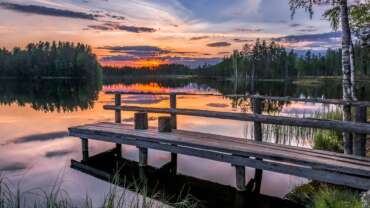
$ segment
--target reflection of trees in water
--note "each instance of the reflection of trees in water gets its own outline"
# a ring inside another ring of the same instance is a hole
[[[28,103],[34,109],[39,111],[52,112],[56,111],[59,112],[70,112],[80,110],[84,110],[92,108],[98,96],[98,94],[101,88],[101,80],[81,80],[59,79],[57,80],[39,80],[35,81],[17,80],[2,80],[2,84],[0,86],[0,104],[5,105],[16,104],[20,106],[24,106]]]

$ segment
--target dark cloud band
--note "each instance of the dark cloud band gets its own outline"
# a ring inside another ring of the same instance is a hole
[[[90,14],[82,12],[78,12],[67,10],[53,8],[35,5],[25,5],[17,4],[6,2],[2,2],[0,5],[2,8],[19,12],[33,14],[43,15],[60,17],[75,18],[80,19],[95,20],[95,19],[100,16],[96,14]]]
[[[227,42],[213,42],[215,43],[211,43],[207,44],[207,46],[212,47],[227,47],[231,45],[231,43]]]

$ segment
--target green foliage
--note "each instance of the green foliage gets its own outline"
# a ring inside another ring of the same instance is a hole
[[[314,144],[313,148],[316,149],[329,151],[338,152],[343,152],[342,137],[341,135],[333,131],[327,130],[320,130],[314,134]]]
[[[14,77],[18,79],[31,79],[47,77],[85,78],[86,79],[96,78],[101,76],[101,70],[96,58],[95,54],[93,54],[89,46],[79,43],[75,44],[70,42],[39,42],[37,43],[31,43],[27,45],[25,49],[15,48],[11,52],[5,49],[0,49],[0,77]]]
[[[169,203],[166,199],[162,197],[160,192],[156,192],[152,194],[148,193],[145,183],[135,183],[124,186],[129,188],[122,188],[117,185],[121,183],[115,176],[108,192],[104,196],[102,205],[93,205],[91,199],[87,194],[86,196],[79,205],[75,204],[68,195],[69,194],[62,189],[62,177],[51,186],[50,190],[44,190],[40,188],[34,188],[24,192],[18,187],[11,187],[9,180],[0,174],[0,208],[60,208],[90,208],[94,207],[109,208],[161,208],[165,207],[184,208],[192,208],[199,207],[199,201],[190,195],[186,195],[184,199],[174,203]],[[134,192],[128,191],[129,190],[135,190]]]
[[[328,184],[321,183],[313,181],[313,182],[296,187],[293,191],[286,195],[286,198],[298,204],[303,205],[308,208],[361,208],[363,207],[360,194],[358,191],[345,188]]]
[[[300,78],[306,76],[338,76],[342,74],[341,67],[341,49],[328,49],[324,54],[316,54],[311,51],[307,51],[304,55],[299,55],[292,50],[289,50],[273,42],[269,43],[257,40],[253,45],[246,44],[241,51],[224,58],[223,61],[216,65],[200,67],[197,71],[201,76],[210,77],[218,76],[221,77],[231,77],[235,75],[235,66],[237,66],[238,79],[251,78],[273,78],[277,79],[296,78]],[[355,59],[356,67],[356,71],[366,74],[368,69],[370,69],[370,61],[365,61],[364,63],[363,59],[366,60],[366,56],[356,56]],[[354,47],[356,54],[365,54],[368,52],[361,48],[360,44],[356,43]]]
[[[324,188],[315,194],[315,195],[313,199],[313,204],[312,208],[363,208],[360,195],[356,192],[349,190],[342,189],[328,188]]]

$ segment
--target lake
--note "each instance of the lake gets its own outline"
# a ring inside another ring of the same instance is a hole
[[[103,110],[103,105],[113,103],[113,96],[104,94],[104,90],[148,91],[153,92],[180,92],[228,94],[239,93],[259,93],[265,95],[307,97],[341,98],[341,84],[339,80],[330,79],[317,82],[290,82],[267,80],[254,83],[240,83],[236,86],[226,81],[181,80],[107,80],[103,84],[66,80],[49,80],[33,82],[23,82],[12,80],[3,80],[0,89],[0,171],[14,185],[26,190],[37,187],[48,189],[57,181],[76,203],[81,203],[87,193],[92,199],[94,204],[101,204],[105,193],[109,191],[111,185],[106,181],[70,168],[70,159],[81,160],[81,140],[67,136],[68,127],[89,123],[108,121],[114,121],[114,112]],[[179,155],[178,160],[177,173],[182,177],[177,179],[194,181],[220,189],[219,193],[235,185],[235,169],[228,164],[187,156]],[[262,181],[260,194],[248,198],[250,204],[254,204],[259,207],[279,207],[286,202],[281,199],[295,187],[308,182],[304,178],[264,171]],[[183,116],[178,116],[178,128],[189,130],[251,139],[252,123]],[[178,107],[233,112],[249,112],[251,107],[247,99],[232,99],[225,96],[211,96],[193,95],[191,96],[178,96]],[[278,103],[265,103],[264,113],[278,114],[290,116],[314,116],[322,112],[335,111],[337,106],[305,103]],[[264,141],[311,148],[313,130],[292,130],[288,136],[281,132],[276,135],[276,127],[266,126],[270,133],[264,135]],[[169,98],[165,96],[125,95],[122,104],[155,107],[169,107]],[[158,168],[170,160],[170,154],[160,151],[150,150],[149,165]],[[123,145],[122,156],[127,163],[130,171],[135,170],[135,165],[129,161],[138,161],[138,151],[136,147]],[[99,154],[115,147],[111,144],[102,142],[90,142],[90,154]],[[370,82],[360,82],[358,89],[359,99],[370,100]],[[212,201],[204,201],[207,206],[217,205],[229,208],[235,199],[219,199],[223,197],[215,197]],[[133,123],[133,113],[123,112],[123,123]],[[149,114],[150,125],[156,126],[156,114]],[[254,169],[247,168],[247,181],[254,176]],[[204,194],[197,194],[205,200],[210,200]]]

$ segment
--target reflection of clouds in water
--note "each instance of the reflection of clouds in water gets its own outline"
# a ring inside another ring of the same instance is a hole
[[[68,150],[56,150],[54,151],[49,151],[45,153],[45,157],[49,158],[58,157],[64,156],[69,154],[73,152],[74,151]]]
[[[27,165],[25,163],[17,162],[13,162],[11,163],[3,161],[0,164],[0,171],[16,171],[23,170],[27,168]]]
[[[38,134],[21,137],[16,138],[16,139],[12,142],[17,144],[20,143],[24,143],[38,141],[46,141],[50,140],[61,139],[68,136],[68,132],[64,131],[60,131],[62,132],[54,132],[42,134]]]
[[[313,114],[318,113],[323,111],[323,107],[321,104],[303,103],[293,103],[288,105],[287,105],[282,109],[282,113],[291,114]]]
[[[148,95],[142,96],[144,95],[131,95],[133,96],[128,96],[124,98],[122,102],[123,102],[127,104],[156,104],[169,99],[168,96],[164,96]]]
[[[220,108],[224,108],[229,107],[229,105],[221,103],[210,103],[206,105],[209,107]]]

